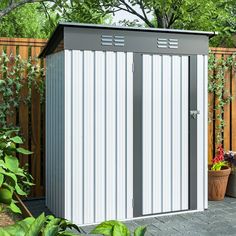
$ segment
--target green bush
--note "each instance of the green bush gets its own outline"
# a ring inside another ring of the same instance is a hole
[[[27,218],[23,220],[19,221],[15,224],[11,226],[0,228],[0,235],[3,236],[36,236],[40,235],[45,236],[55,236],[59,235],[70,236],[79,235],[72,232],[72,229],[75,229],[78,233],[82,233],[81,232],[80,228],[66,220],[61,218],[55,218],[55,217],[51,215],[47,216],[43,213],[38,217],[37,218],[31,217]]]
[[[81,235],[82,231],[79,227],[64,219],[60,218],[56,218],[52,215],[46,216],[43,212],[39,217],[35,218],[34,217],[30,217],[20,221],[13,225],[1,228],[0,229],[0,235],[3,236],[45,236],[55,236],[59,235],[68,236],[72,236]],[[112,220],[110,221],[106,221],[100,224],[91,231],[91,234],[96,234],[108,236],[131,236],[130,232],[126,225],[118,221]],[[144,236],[146,231],[146,226],[138,226],[134,232],[134,236]]]
[[[16,155],[17,153],[21,154],[26,155],[32,154],[33,153],[19,146],[23,143],[22,139],[17,135],[18,130],[0,129],[0,205],[2,210],[6,207],[10,209],[15,213],[21,213],[20,209],[17,207],[16,202],[13,198],[15,192],[16,193],[22,196],[26,196],[29,192],[30,187],[33,185],[32,181],[32,177],[27,171],[25,167],[21,168],[19,165],[19,161]]]

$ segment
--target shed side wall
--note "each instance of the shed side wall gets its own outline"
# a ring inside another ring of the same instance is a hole
[[[58,215],[56,216],[64,217],[64,201],[65,203],[64,194],[64,178],[65,174],[64,167],[64,147],[65,149],[64,140],[65,140],[64,135],[64,111],[65,113],[64,104],[64,52],[60,52],[55,54],[47,56],[46,61],[47,66],[46,71],[46,204],[53,214]]]

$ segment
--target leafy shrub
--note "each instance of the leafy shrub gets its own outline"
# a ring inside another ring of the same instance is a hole
[[[21,213],[20,209],[17,207],[16,202],[13,198],[13,194],[16,193],[21,196],[25,196],[28,194],[29,190],[32,185],[32,177],[27,171],[25,167],[21,168],[19,165],[19,161],[17,157],[16,158],[16,153],[28,155],[33,153],[23,148],[18,146],[23,143],[22,139],[17,135],[18,130],[0,129],[0,205],[3,209],[6,207],[10,209],[16,213]]]
[[[45,83],[43,75],[45,70],[40,66],[40,60],[36,58],[30,58],[27,60],[22,59],[20,55],[12,55],[14,54],[7,55],[4,51],[0,51],[0,127],[15,127],[16,124],[7,122],[7,117],[13,115],[19,108],[21,104],[30,104],[32,99],[32,89],[34,88],[40,96],[41,103],[44,103],[45,95],[44,97],[45,87]],[[24,88],[28,89],[23,93]]]
[[[43,213],[38,217],[37,218],[31,217],[27,218],[23,220],[19,221],[15,224],[11,226],[0,228],[0,235],[5,236],[36,236],[40,235],[47,236],[55,236],[59,235],[70,236],[79,235],[72,232],[72,229],[75,229],[78,233],[82,233],[81,232],[80,228],[66,220],[61,218],[55,218],[55,217],[51,215],[47,216]]]
[[[130,236],[130,232],[126,225],[118,221],[112,220],[108,221],[106,221],[100,224],[94,229],[91,232],[91,234],[101,234],[107,236]],[[134,236],[144,236],[146,231],[146,226],[140,226],[136,228],[134,232]]]
[[[10,226],[0,228],[0,236],[38,236],[40,235],[45,236],[74,236],[79,235],[84,232],[77,226],[69,221],[62,218],[57,218],[51,215],[47,216],[43,213],[38,217],[37,218],[29,217],[23,220],[19,221],[15,224]],[[106,221],[98,225],[96,228],[91,231],[91,234],[98,234],[108,236],[131,236],[130,232],[126,225],[118,221],[110,220],[111,221]],[[134,236],[144,236],[146,231],[146,226],[138,226],[134,232]]]

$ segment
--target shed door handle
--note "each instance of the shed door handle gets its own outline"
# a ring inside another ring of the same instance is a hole
[[[198,110],[191,110],[190,113],[191,118],[193,119],[197,119],[197,115],[201,114],[200,113],[200,111]]]

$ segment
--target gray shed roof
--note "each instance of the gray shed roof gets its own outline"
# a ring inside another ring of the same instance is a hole
[[[138,32],[169,34],[182,35],[203,36],[212,37],[217,34],[217,32],[197,31],[184,30],[172,29],[147,28],[137,27],[128,27],[108,25],[85,24],[75,23],[59,23],[55,30],[48,41],[47,45],[45,47],[40,54],[39,57],[44,57],[54,52],[55,52],[56,48],[61,44],[60,49],[70,49],[72,48],[68,48],[70,43],[68,41],[65,45],[64,41],[65,37],[69,37],[71,41],[71,39],[78,33],[78,30],[89,30],[93,29],[102,31],[123,32]],[[69,29],[66,35],[65,34],[65,29]]]

